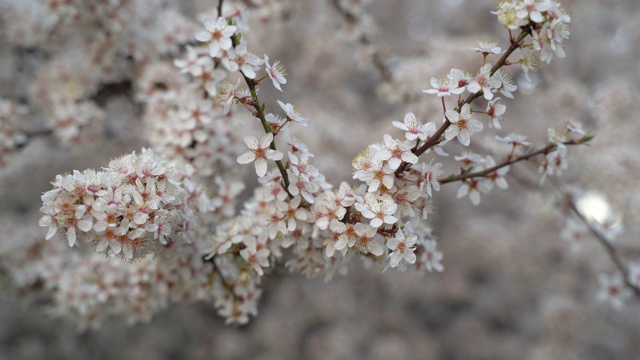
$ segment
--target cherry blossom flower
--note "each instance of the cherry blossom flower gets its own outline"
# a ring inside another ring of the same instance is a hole
[[[480,192],[487,193],[490,191],[492,186],[490,182],[488,181],[476,178],[471,178],[465,180],[462,185],[458,190],[457,194],[457,198],[461,198],[468,195],[469,198],[472,204],[476,206],[480,204]]]
[[[567,148],[559,144],[556,149],[546,155],[544,160],[541,164],[539,168],[539,172],[544,174],[541,180],[541,185],[544,181],[546,175],[553,175],[560,176],[562,173],[562,171],[568,168],[567,157]]]
[[[521,3],[517,5],[519,5],[519,9],[516,14],[518,18],[523,19],[529,19],[534,22],[539,23],[544,21],[544,16],[543,18],[542,12],[546,11],[549,7],[548,1],[530,0],[521,0]]]
[[[443,172],[441,169],[442,167],[442,163],[433,163],[434,159],[432,159],[429,164],[425,163],[421,163],[421,166],[415,168],[420,174],[419,185],[421,190],[430,197],[432,197],[432,189],[439,192],[440,188],[439,178]]]
[[[398,219],[394,215],[397,209],[397,205],[393,199],[388,195],[379,195],[372,193],[367,193],[364,198],[364,202],[356,202],[354,205],[357,210],[366,218],[371,219],[370,224],[373,227],[377,228],[385,224],[392,224],[396,223]]]
[[[513,83],[513,79],[506,73],[500,69],[494,73],[493,78],[496,78],[496,83],[500,84],[495,88],[502,93],[501,94],[510,99],[513,99],[514,97],[512,93],[516,91],[518,87]]]
[[[264,275],[263,268],[269,267],[269,258],[270,252],[263,244],[258,242],[254,237],[248,237],[244,242],[245,248],[240,251],[240,255],[247,263],[260,276]]]
[[[526,147],[531,146],[531,142],[525,141],[526,137],[525,135],[515,134],[516,133],[511,133],[504,137],[501,137],[497,135],[495,137],[498,141],[506,143],[511,144],[514,146],[521,146]]]
[[[489,126],[491,128],[501,129],[500,121],[501,121],[506,110],[506,105],[498,102],[501,100],[498,96],[492,100],[488,102],[486,111],[490,117]]]
[[[608,302],[615,310],[621,310],[624,306],[625,301],[631,296],[631,291],[626,287],[620,274],[609,276],[602,274],[599,277],[600,289],[596,296],[597,299],[602,302]]]
[[[473,80],[467,87],[470,92],[475,93],[482,91],[485,99],[490,101],[493,97],[493,94],[492,90],[499,88],[501,84],[499,82],[495,77],[491,75],[491,71],[492,65],[488,63],[483,65],[477,75]]]
[[[409,163],[414,164],[418,162],[419,158],[411,152],[412,146],[408,141],[402,141],[394,139],[389,134],[384,134],[383,138],[384,140],[384,146],[379,150],[375,152],[375,159],[383,161],[388,161],[389,167],[393,170],[398,169],[403,161]]]
[[[259,177],[263,177],[267,171],[267,160],[281,160],[283,156],[283,153],[277,150],[270,149],[270,146],[273,141],[273,134],[267,132],[258,142],[258,139],[252,136],[246,135],[243,140],[250,150],[237,157],[238,164],[246,164],[255,161],[255,166],[256,172]]]
[[[239,88],[241,79],[238,79],[237,83],[233,84],[227,80],[223,87],[218,95],[218,100],[223,106],[223,114],[228,114],[230,110],[231,105],[236,102],[239,94],[238,86]]]
[[[223,64],[230,72],[241,71],[247,78],[252,79],[256,78],[256,71],[260,69],[260,67],[263,63],[263,60],[247,50],[245,41],[233,48],[228,50],[228,57],[222,59]]]
[[[312,204],[315,202],[315,198],[314,194],[319,191],[319,185],[314,182],[312,182],[308,179],[295,175],[291,170],[287,169],[288,174],[290,182],[288,189],[289,193],[294,196],[300,194],[308,203]]]
[[[439,272],[443,272],[444,268],[441,262],[443,258],[443,254],[437,250],[437,242],[434,240],[425,240],[422,244],[423,250],[420,257],[419,262],[424,266],[427,271],[432,272],[434,271]]]
[[[377,232],[376,228],[362,223],[358,223],[354,225],[355,236],[354,247],[364,254],[370,253],[375,256],[379,256],[383,254],[384,250],[380,244],[375,240],[375,237]]]
[[[209,55],[212,57],[218,57],[221,50],[229,50],[232,46],[231,36],[235,33],[237,27],[232,25],[228,25],[227,21],[224,17],[220,17],[216,20],[209,18],[205,18],[203,21],[206,31],[202,31],[195,34],[196,40],[209,43]]]
[[[463,145],[467,147],[470,143],[470,137],[472,133],[481,131],[483,128],[483,124],[471,117],[471,109],[469,104],[465,104],[459,113],[454,110],[447,110],[445,114],[446,118],[451,122],[451,126],[448,127],[444,134],[446,139],[450,140],[457,137],[458,141]]]
[[[307,126],[308,120],[308,118],[302,117],[302,116],[299,112],[292,104],[288,103],[286,104],[279,100],[277,100],[278,103],[281,108],[285,111],[287,118],[288,119],[295,122],[299,123],[304,126]]]
[[[275,88],[282,92],[281,84],[286,84],[287,82],[285,77],[286,73],[283,64],[282,66],[278,60],[274,62],[273,67],[269,63],[269,59],[267,55],[264,56],[265,69],[269,77],[272,81]]]
[[[509,170],[510,166],[504,166],[491,173],[487,174],[486,177],[491,183],[495,183],[496,186],[501,189],[507,189],[508,187],[505,177],[504,177]],[[485,168],[491,168],[496,166],[495,160],[488,154],[485,161]]]
[[[431,94],[437,94],[438,97],[448,96],[452,94],[461,94],[466,88],[458,86],[458,81],[455,81],[452,77],[448,76],[448,77],[438,79],[434,77],[430,78],[430,83],[433,88],[431,89],[423,90],[424,93]]]
[[[417,239],[417,235],[410,235],[406,237],[400,229],[399,229],[394,237],[387,240],[387,247],[392,251],[389,257],[390,261],[388,265],[392,268],[398,267],[403,272],[406,268],[406,264],[414,264],[416,261],[415,246]]]
[[[587,134],[585,132],[582,128],[582,123],[577,120],[574,117],[567,122],[566,127],[570,131],[583,136]]]
[[[502,51],[500,47],[498,47],[496,42],[492,41],[478,40],[478,47],[470,47],[469,49],[479,52],[486,56],[486,55],[491,54],[500,54],[504,52],[505,51]]]
[[[397,128],[406,132],[405,136],[407,140],[414,140],[417,138],[423,141],[427,139],[427,137],[432,135],[436,132],[435,124],[431,122],[424,124],[417,120],[416,116],[410,112],[405,115],[403,124],[397,121],[392,122],[393,126]]]

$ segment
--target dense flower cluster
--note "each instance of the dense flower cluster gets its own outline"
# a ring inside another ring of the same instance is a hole
[[[51,239],[57,232],[68,241],[69,246],[74,246],[79,241],[91,244],[97,252],[124,258],[129,260],[142,258],[150,253],[157,253],[189,240],[183,236],[191,211],[188,204],[189,192],[181,184],[188,180],[185,174],[181,174],[170,164],[157,157],[152,151],[143,149],[140,155],[133,154],[111,161],[108,168],[98,171],[89,170],[66,175],[59,175],[53,183],[54,189],[44,194],[42,198],[44,204],[41,210],[45,214],[40,220],[40,225],[48,228],[46,239]]]

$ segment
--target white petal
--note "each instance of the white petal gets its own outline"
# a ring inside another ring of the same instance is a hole
[[[244,137],[243,140],[248,147],[253,150],[257,149],[260,144],[257,139],[258,138],[248,135]]]
[[[268,148],[271,144],[273,140],[273,135],[272,133],[268,133],[260,139],[260,146],[263,148]]]
[[[76,241],[76,236],[75,227],[70,227],[67,232],[67,235],[68,243],[70,247],[73,247]]]
[[[45,238],[47,240],[51,239],[56,233],[57,232],[57,228],[55,224],[53,224],[53,223],[49,225],[48,231]]]
[[[263,177],[266,174],[267,170],[267,161],[264,159],[256,159],[255,164],[256,173],[259,177]]]
[[[240,164],[246,164],[252,162],[256,159],[256,157],[255,153],[251,152],[247,152],[243,154],[239,156],[238,155],[237,162]]]

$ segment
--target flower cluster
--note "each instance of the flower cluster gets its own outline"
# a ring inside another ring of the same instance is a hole
[[[68,241],[69,246],[74,246],[78,241],[90,244],[97,252],[130,260],[142,258],[150,253],[157,253],[165,249],[170,249],[179,243],[189,241],[183,235],[191,211],[187,202],[190,193],[181,185],[185,177],[170,164],[158,157],[150,150],[144,150],[138,155],[134,153],[112,161],[106,169],[99,171],[90,170],[64,175],[58,175],[53,183],[54,189],[44,194],[42,198],[44,204],[41,210],[45,214],[40,220],[40,225],[48,228],[47,240],[58,234]]]

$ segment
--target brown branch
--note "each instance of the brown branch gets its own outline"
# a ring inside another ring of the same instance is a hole
[[[505,167],[520,161],[528,160],[533,157],[544,154],[545,155],[553,151],[557,148],[557,144],[550,144],[543,148],[506,161],[502,163],[478,172],[462,174],[455,176],[450,176],[440,181],[440,184],[444,184],[479,177],[485,177],[501,168]],[[565,145],[579,145],[585,143],[581,138],[577,140],[571,140],[561,143]]]

